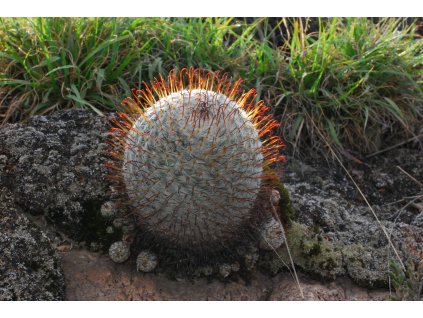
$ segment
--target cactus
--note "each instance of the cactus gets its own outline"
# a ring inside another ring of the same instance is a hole
[[[125,188],[134,217],[139,227],[153,236],[175,246],[204,251],[211,246],[224,245],[241,236],[241,229],[254,219],[257,213],[254,208],[266,184],[266,167],[283,159],[279,152],[284,143],[274,133],[277,124],[262,101],[256,102],[255,90],[241,91],[241,79],[232,85],[226,75],[191,68],[171,72],[166,79],[161,76],[141,90],[133,90],[133,98],[127,97],[122,103],[124,110],[119,112],[111,132],[114,138],[112,155],[115,159],[114,169]]]

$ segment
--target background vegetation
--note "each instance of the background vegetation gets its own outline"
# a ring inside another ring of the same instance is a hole
[[[265,100],[282,123],[281,132],[295,153],[318,153],[328,155],[330,147],[344,157],[367,154],[419,135],[423,120],[423,41],[416,31],[416,23],[400,19],[380,19],[376,21],[363,18],[330,19],[222,18],[46,18],[25,19],[2,18],[0,22],[0,122],[6,123],[26,120],[29,116],[48,113],[62,108],[88,108],[100,114],[116,109],[124,97],[129,95],[131,88],[141,86],[142,81],[150,81],[160,73],[164,74],[171,69],[191,66],[228,72],[236,79],[240,77],[245,80],[245,87],[256,89],[260,98]]]

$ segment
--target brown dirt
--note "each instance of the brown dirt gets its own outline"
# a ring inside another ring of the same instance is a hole
[[[67,287],[66,294],[66,300],[276,300],[389,300],[389,292],[385,290],[370,290],[357,286],[350,280],[346,278],[340,278],[332,282],[319,282],[300,275],[300,280],[304,295],[304,299],[301,298],[298,287],[289,273],[280,273],[272,278],[259,273],[254,276],[249,283],[242,281],[222,282],[217,280],[209,281],[205,278],[198,279],[194,281],[186,279],[171,280],[160,274],[142,274],[135,271],[130,261],[123,264],[114,264],[107,255],[83,250],[71,250],[61,252],[62,263]]]

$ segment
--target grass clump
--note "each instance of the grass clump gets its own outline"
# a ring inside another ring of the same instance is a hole
[[[131,88],[140,88],[143,81],[148,82],[160,73],[166,73],[172,69],[192,66],[229,72],[235,79],[243,77],[246,87],[257,89],[257,98],[265,100],[282,122],[281,132],[289,143],[301,153],[322,153],[330,157],[329,146],[343,156],[349,153],[369,153],[416,134],[423,116],[423,96],[422,92],[423,74],[423,40],[414,33],[415,24],[405,24],[403,19],[382,19],[375,23],[371,19],[359,18],[306,19],[264,18],[255,19],[217,18],[1,18],[0,26],[0,119],[3,123],[23,120],[32,115],[48,113],[61,108],[81,107],[91,109],[99,113],[116,109],[125,95],[129,97]]]
[[[60,18],[1,18],[0,23],[0,114],[3,122],[18,121],[33,115],[45,113],[62,108],[80,107],[89,108],[98,113],[115,109],[120,103],[123,97],[130,94],[130,88],[140,88],[143,81],[149,82],[160,73],[165,73],[172,69],[192,66],[222,70],[233,70],[242,63],[243,55],[249,49],[255,25],[238,24],[231,18],[184,19],[180,18]]]
[[[0,95],[2,99],[0,111],[3,121],[10,121],[20,120],[35,114],[46,113],[60,108],[87,107],[99,113],[101,109],[113,109],[119,101],[118,95],[121,91],[120,87],[128,75],[126,67],[136,56],[137,48],[141,43],[135,39],[129,24],[124,20],[104,18],[91,18],[85,19],[71,18],[67,19],[57,18],[13,19],[2,18],[0,22],[0,40],[2,71],[0,75]]]
[[[414,34],[415,25],[405,26],[400,19],[382,19],[376,24],[364,18],[335,19],[319,20],[317,32],[307,33],[307,26],[299,20],[292,21],[293,31],[282,48],[287,62],[283,64],[279,81],[280,89],[279,95],[285,99],[285,106],[283,119],[286,123],[287,139],[300,149],[311,146],[311,152],[329,153],[328,144],[342,154],[348,151],[367,153],[380,149],[385,142],[393,142],[401,138],[415,134],[423,115],[422,77],[423,73],[423,41]]]

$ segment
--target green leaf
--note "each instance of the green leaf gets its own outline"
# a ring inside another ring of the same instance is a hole
[[[86,63],[94,56],[100,51],[113,44],[116,42],[118,42],[128,38],[130,36],[123,36],[107,40],[103,42],[95,49],[83,59],[79,65],[79,67],[81,67]]]
[[[57,67],[53,69],[46,74],[46,76],[50,75],[52,73],[56,72],[60,70],[72,68],[78,68],[74,65],[67,65],[63,66]]]
[[[391,99],[387,97],[384,97],[384,99],[387,103],[386,106],[388,106],[387,108],[398,120],[404,124],[403,121],[403,114],[401,110],[395,102]]]
[[[56,62],[61,59],[60,58],[59,56],[52,56],[52,57],[43,61],[37,65],[33,67],[33,69],[42,67],[50,65],[55,62]],[[49,74],[52,72],[50,71],[48,74]]]
[[[342,147],[342,145],[340,141],[339,140],[337,131],[334,124],[332,120],[328,118],[326,118],[327,128],[329,134],[331,138],[337,145]]]
[[[300,126],[303,124],[304,120],[304,116],[301,114],[297,116],[290,130],[289,135],[290,140],[294,140],[297,136],[300,131],[298,131]]]
[[[69,94],[65,96],[81,105],[85,105],[88,106],[99,115],[101,116],[105,116],[101,111],[94,106],[88,102],[84,100],[79,97],[74,95]]]

